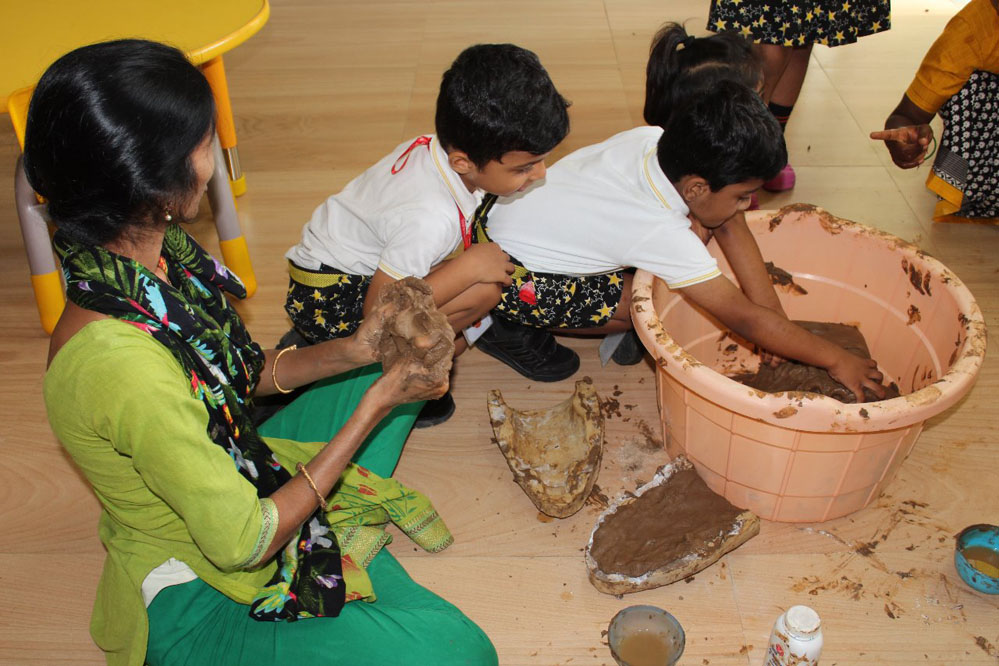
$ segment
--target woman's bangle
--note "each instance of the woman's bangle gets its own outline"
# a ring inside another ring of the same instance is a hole
[[[278,352],[272,364],[272,369],[271,373],[273,385],[277,391],[283,394],[291,393],[294,389],[286,389],[280,386],[277,379],[277,372],[278,362],[284,353],[297,349],[297,345],[291,345],[291,346],[283,348]]]
[[[299,461],[296,466],[297,471],[301,473],[317,496],[319,505],[325,513],[329,511],[329,510],[324,497],[319,491],[313,480],[307,471],[305,465]]]

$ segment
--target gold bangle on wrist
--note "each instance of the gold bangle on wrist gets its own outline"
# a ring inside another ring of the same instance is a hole
[[[317,487],[313,480],[307,471],[303,463],[299,462],[296,466],[297,471],[301,473],[317,496],[319,505],[325,513],[329,511],[327,504],[323,495],[319,492]]]
[[[291,393],[294,389],[286,389],[280,386],[277,379],[277,372],[278,362],[284,353],[297,349],[297,345],[291,345],[291,346],[283,348],[279,350],[272,364],[272,368],[271,373],[273,385],[277,391],[283,394]]]

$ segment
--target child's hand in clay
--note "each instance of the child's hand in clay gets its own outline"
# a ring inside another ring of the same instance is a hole
[[[916,167],[923,163],[930,142],[933,137],[933,132],[929,124],[921,124],[877,131],[870,133],[870,139],[885,141],[894,163],[901,168],[906,169]]]
[[[498,244],[491,242],[487,243],[476,243],[466,249],[464,253],[474,253],[474,259],[470,265],[475,266],[478,276],[478,282],[485,283],[498,283],[507,286],[513,283],[511,275],[516,268],[510,261],[509,255],[502,250]]]
[[[779,355],[763,348],[757,347],[757,351],[761,359],[761,364],[774,367],[786,361],[786,359]]]
[[[872,359],[866,359],[844,350],[840,349],[834,361],[826,368],[832,378],[844,385],[854,393],[858,402],[865,402],[863,387],[868,388],[880,399],[885,397],[885,391],[881,383],[883,379],[882,373],[877,370],[877,362]]]

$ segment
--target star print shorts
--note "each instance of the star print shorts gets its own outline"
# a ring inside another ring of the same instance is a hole
[[[527,325],[542,328],[588,328],[599,327],[609,321],[620,303],[623,289],[623,272],[581,276],[576,276],[528,271],[517,259],[511,257],[511,262],[518,267],[513,276],[513,284],[505,288],[494,311],[504,317]]]
[[[289,261],[290,279],[285,308],[296,330],[310,342],[315,343],[335,338],[348,337],[354,332],[362,321],[364,300],[371,277],[344,273],[322,264],[318,271],[304,269]]]
[[[890,29],[890,0],[712,0],[707,29],[714,32],[737,31],[752,42],[790,47],[819,43],[831,47],[856,42],[858,38]]]

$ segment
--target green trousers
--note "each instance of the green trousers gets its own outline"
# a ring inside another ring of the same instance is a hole
[[[196,666],[318,664],[359,666],[452,665],[490,666],[498,664],[496,651],[483,631],[453,605],[413,581],[390,552],[382,550],[367,567],[378,597],[376,603],[348,602],[338,618],[314,618],[291,622],[261,623],[249,617],[248,606],[233,601],[199,580],[161,590],[148,609],[150,627],[146,662],[151,666]],[[344,424],[363,394],[380,374],[377,365],[349,372],[316,384],[259,428],[262,435],[305,441],[326,441]],[[355,456],[355,461],[382,476],[391,476],[422,402],[398,407],[376,427]]]

